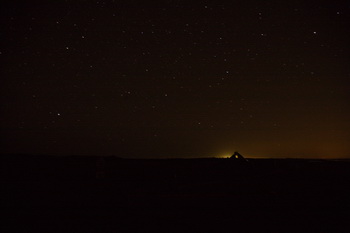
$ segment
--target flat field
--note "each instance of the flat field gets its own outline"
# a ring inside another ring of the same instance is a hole
[[[1,155],[1,193],[2,217],[1,232],[180,232],[349,232],[350,226],[350,160],[266,159],[249,159],[245,162],[231,159],[177,159],[151,160],[124,159],[112,157],[86,157],[72,156],[68,157],[29,155]]]

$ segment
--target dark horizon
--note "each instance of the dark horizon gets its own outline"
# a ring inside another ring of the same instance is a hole
[[[256,1],[241,2],[223,1],[219,3],[196,1],[191,2],[171,1],[151,4],[140,1],[59,1],[45,3],[41,1],[8,1],[1,6],[2,36],[0,51],[0,59],[2,63],[0,86],[1,144],[0,154],[111,155],[130,158],[201,157],[217,157],[230,156],[237,150],[247,157],[276,158],[350,158],[350,45],[350,7],[348,1]]]
[[[2,153],[0,156],[5,157],[16,157],[21,158],[26,157],[30,159],[34,157],[42,157],[40,158],[49,157],[54,157],[61,158],[59,157],[72,158],[84,157],[91,158],[105,158],[124,159],[129,160],[127,159],[136,160],[181,160],[186,159],[184,160],[211,159],[216,159],[231,160],[233,155],[234,154],[228,155],[219,155],[205,156],[199,155],[177,156],[168,156],[164,155],[159,157],[145,156],[116,155],[83,154],[64,154],[66,155],[50,153],[50,154],[38,153],[40,154],[26,153]],[[350,161],[350,158],[337,157],[323,156],[325,157],[315,156],[308,156],[310,157],[304,156],[287,157],[279,156],[272,157],[254,156],[249,156],[244,155],[245,160],[307,160],[333,160]]]

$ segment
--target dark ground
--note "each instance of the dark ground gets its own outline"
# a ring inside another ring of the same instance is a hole
[[[110,157],[63,157],[22,155],[1,155],[1,203],[2,215],[1,232],[184,232],[350,232],[350,184],[350,160],[332,160],[250,159],[247,163],[229,159],[186,159],[158,160],[133,160]]]

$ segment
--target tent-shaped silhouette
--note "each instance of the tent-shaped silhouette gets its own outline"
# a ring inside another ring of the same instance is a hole
[[[241,161],[246,161],[246,160],[240,153],[236,152],[234,152],[234,154],[229,158]]]

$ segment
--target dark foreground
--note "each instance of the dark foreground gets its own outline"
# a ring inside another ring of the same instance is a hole
[[[94,157],[8,156],[2,155],[1,160],[1,206],[2,215],[1,232],[179,232],[350,232],[350,210],[349,206],[350,188],[350,162],[345,160],[341,161],[303,160],[250,160],[246,163],[228,159],[152,160],[128,160],[109,157],[102,159]]]

